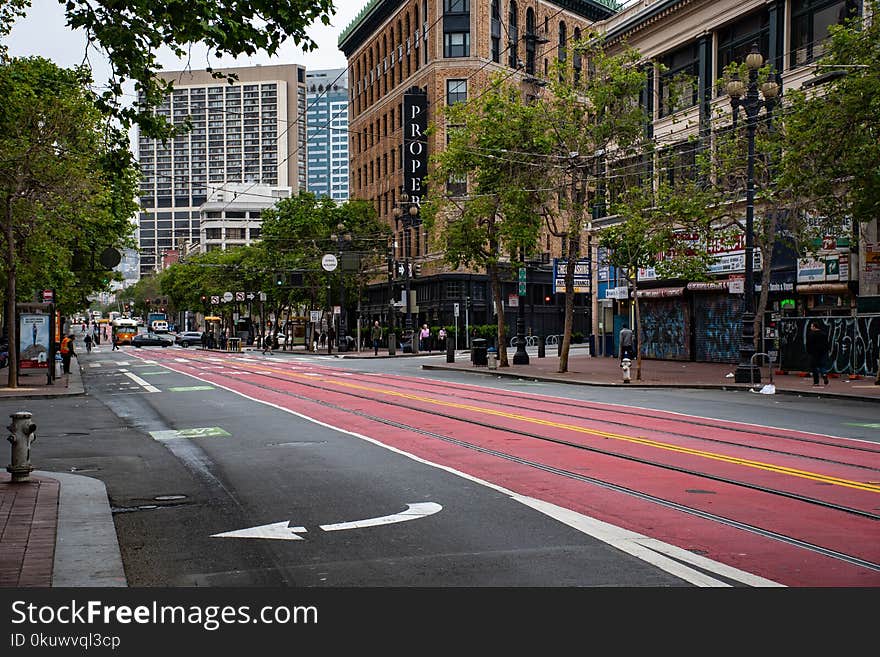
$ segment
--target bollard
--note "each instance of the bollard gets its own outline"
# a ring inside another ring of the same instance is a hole
[[[631,376],[630,372],[631,366],[631,360],[628,358],[623,358],[620,365],[623,371],[623,383],[630,383]]]
[[[455,346],[451,339],[447,339],[446,344],[446,363],[455,363]]]
[[[544,337],[538,334],[538,349],[537,358],[544,358],[546,349]]]
[[[36,424],[31,421],[32,414],[28,412],[18,412],[10,415],[13,423],[6,428],[11,432],[8,439],[12,446],[12,463],[5,469],[12,474],[11,482],[16,483],[29,481],[29,474],[34,469],[30,462],[30,446],[35,440]]]
[[[557,349],[557,356],[561,357],[562,355],[562,350],[563,344],[562,335],[558,336]]]
[[[396,356],[396,334],[392,332],[389,332],[388,337],[388,346],[389,356]]]

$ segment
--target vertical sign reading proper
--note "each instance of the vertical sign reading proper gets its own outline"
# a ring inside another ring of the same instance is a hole
[[[404,93],[403,105],[404,117],[404,143],[403,156],[404,178],[404,192],[409,195],[410,201],[420,208],[426,195],[426,189],[422,181],[427,174],[428,153],[426,132],[427,128],[427,93],[418,87],[412,87]],[[419,215],[411,216],[404,214],[404,221],[412,220],[412,225],[419,225],[421,220]]]

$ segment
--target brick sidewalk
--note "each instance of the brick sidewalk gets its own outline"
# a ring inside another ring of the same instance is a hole
[[[58,514],[60,483],[54,479],[31,476],[29,482],[11,483],[11,474],[0,474],[0,587],[51,587],[52,581]]]

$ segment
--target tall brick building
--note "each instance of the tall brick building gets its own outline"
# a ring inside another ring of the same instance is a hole
[[[444,106],[479,94],[492,74],[506,70],[524,83],[548,70],[567,43],[590,26],[614,14],[605,2],[586,0],[502,2],[498,0],[372,0],[339,38],[339,47],[348,57],[350,109],[350,197],[372,200],[380,216],[394,231],[393,259],[409,259],[421,265],[421,276],[411,282],[418,304],[416,323],[453,324],[453,305],[459,303],[462,328],[467,314],[470,324],[494,323],[492,303],[485,272],[448,269],[441,261],[441,255],[429,241],[423,226],[406,227],[393,211],[399,204],[410,149],[404,149],[404,94],[424,93],[428,124],[440,123]],[[548,262],[560,245],[551,243],[547,252],[531,269],[528,303],[531,330],[544,334],[561,332],[561,314],[552,291]],[[372,285],[362,308],[364,318],[380,317],[386,321],[389,305],[389,285]],[[440,128],[426,144],[428,156],[444,146],[447,134]],[[461,183],[450,183],[449,193],[464,194],[467,188]],[[575,330],[585,331],[585,312],[579,312]],[[516,311],[504,307],[512,322]],[[405,179],[411,195],[414,182],[409,178]],[[578,299],[580,307],[590,300]]]

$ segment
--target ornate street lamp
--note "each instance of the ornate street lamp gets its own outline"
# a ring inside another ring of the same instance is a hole
[[[743,303],[740,352],[740,361],[735,372],[735,381],[739,383],[760,383],[760,368],[756,366],[752,358],[755,353],[754,338],[755,311],[753,261],[754,243],[754,207],[755,185],[754,167],[755,163],[755,137],[758,115],[762,107],[769,114],[778,92],[778,87],[775,82],[766,82],[759,87],[764,100],[759,97],[758,72],[764,61],[755,42],[746,58],[746,64],[748,68],[748,85],[744,84],[736,74],[726,88],[732,104],[734,127],[740,108],[744,110],[746,115],[748,155],[747,160],[747,191],[744,298]]]
[[[513,365],[525,365],[529,364],[529,357],[525,347],[526,343],[525,332],[525,305],[527,297],[524,293],[526,286],[526,282],[522,276],[518,283],[519,288],[516,326],[517,338],[516,351],[513,357]],[[520,258],[523,263],[522,271],[526,273],[524,247],[520,246]]]
[[[404,271],[406,311],[405,332],[410,336],[412,347],[412,352],[416,353],[418,349],[416,338],[413,333],[413,320],[410,294],[412,273],[410,260],[411,238],[411,227],[418,217],[419,209],[417,204],[411,202],[408,194],[401,189],[399,203],[393,210],[393,214],[398,220],[402,219],[405,230],[404,249]]]

